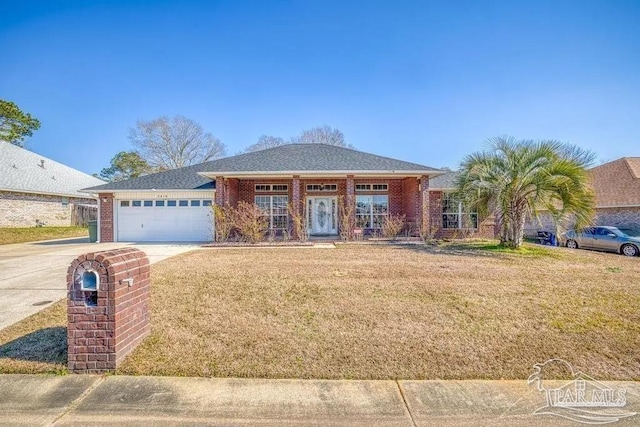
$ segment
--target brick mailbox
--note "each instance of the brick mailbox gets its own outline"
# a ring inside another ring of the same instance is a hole
[[[68,292],[68,369],[76,373],[102,373],[114,370],[129,352],[149,333],[150,327],[149,299],[150,295],[149,262],[145,253],[135,248],[123,248],[114,250],[84,254],[74,260],[69,267],[67,276]]]

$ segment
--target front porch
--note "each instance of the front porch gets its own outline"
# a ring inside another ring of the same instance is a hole
[[[292,224],[292,216],[298,216],[303,219],[307,236],[312,238],[339,239],[353,239],[359,232],[362,237],[379,234],[386,217],[403,217],[409,234],[419,235],[421,230],[430,229],[429,190],[429,179],[428,175],[414,176],[368,176],[364,175],[330,176],[308,176],[294,175],[286,177],[281,176],[274,177],[242,177],[216,176],[216,205],[236,207],[239,202],[254,203],[263,211],[268,220],[268,227],[271,234],[280,235],[284,234],[297,239],[295,228]]]

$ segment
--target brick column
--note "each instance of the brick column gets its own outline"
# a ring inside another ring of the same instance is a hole
[[[345,204],[351,207],[352,213],[350,219],[351,224],[356,224],[355,211],[355,190],[354,175],[348,175],[346,181],[346,191]]]
[[[420,222],[421,230],[428,232],[430,229],[430,220],[429,197],[429,177],[425,175],[420,178],[419,194],[419,205],[418,205],[421,210],[420,217]]]
[[[112,193],[101,193],[98,200],[100,212],[99,216],[100,220],[99,228],[100,226],[100,242],[114,242],[114,197]]]
[[[149,262],[144,252],[134,248],[123,248],[114,250],[85,254],[72,261],[67,273],[68,292],[67,321],[68,369],[75,373],[87,373],[96,374],[113,371],[124,358],[150,331],[149,297],[150,293],[150,275]]]
[[[292,203],[291,201],[293,211],[297,214],[301,214],[302,204],[300,189],[300,178],[298,175],[294,175],[292,181]],[[294,236],[292,237],[297,239],[301,236],[297,236],[294,228],[293,232]]]
[[[215,178],[216,187],[215,198],[215,204],[219,206],[224,206],[227,201],[226,198],[226,190],[225,185],[224,178],[220,176]]]

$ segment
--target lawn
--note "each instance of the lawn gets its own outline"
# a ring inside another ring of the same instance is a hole
[[[260,249],[207,249],[171,258],[152,267],[152,333],[126,360],[118,370],[118,374],[280,378],[436,379],[526,379],[532,371],[532,365],[559,356],[598,379],[640,380],[640,259],[600,253],[528,245],[521,251],[502,251],[487,243],[450,245],[445,247],[345,245],[335,249],[284,248]],[[22,323],[0,331],[0,372],[35,372],[64,370],[64,305],[59,303]],[[57,347],[43,343],[42,336],[54,338],[62,335]],[[29,354],[39,354],[34,362]]]
[[[23,228],[0,228],[0,245],[7,244],[27,242],[56,239],[68,238],[75,237],[88,237],[88,229],[81,227],[25,227]]]

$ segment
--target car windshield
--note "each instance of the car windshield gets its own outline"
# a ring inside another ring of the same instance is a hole
[[[640,237],[640,230],[628,228],[620,228],[619,230],[624,234],[631,237]]]

